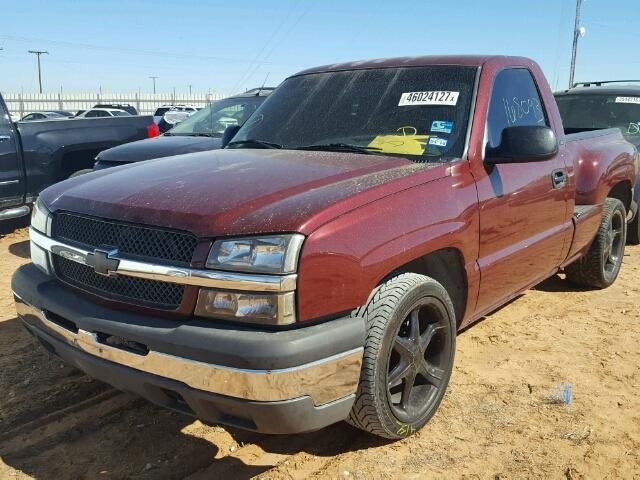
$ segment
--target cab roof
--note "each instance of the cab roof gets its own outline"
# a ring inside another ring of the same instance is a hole
[[[619,95],[640,96],[640,84],[636,85],[618,85],[614,86],[610,85],[594,85],[580,86],[556,92],[555,95]]]
[[[521,57],[504,56],[494,55],[445,55],[441,56],[415,56],[388,58],[340,63],[325,65],[304,70],[294,75],[295,76],[308,74],[334,71],[355,70],[378,68],[393,68],[435,65],[451,65],[472,66],[479,67],[490,61],[494,61],[508,65],[512,63],[517,65],[525,63],[531,63],[531,60]]]

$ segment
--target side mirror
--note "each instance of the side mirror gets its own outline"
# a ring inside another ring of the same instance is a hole
[[[239,125],[231,125],[227,127],[226,127],[223,133],[221,144],[221,148],[223,148],[227,146],[241,128]]]
[[[523,163],[540,161],[548,159],[557,154],[558,150],[558,141],[552,129],[546,126],[515,126],[505,128],[502,133],[500,145],[494,148],[487,148],[485,158],[485,163],[489,165],[509,163]]]

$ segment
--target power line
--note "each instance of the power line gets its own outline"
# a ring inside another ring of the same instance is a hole
[[[282,19],[276,28],[271,34],[267,40],[262,46],[255,58],[250,62],[247,68],[236,83],[230,93],[235,94],[237,89],[247,80],[255,64],[260,63],[259,60],[263,53],[279,33],[282,28],[292,15],[293,11],[297,8],[301,1],[299,0],[287,13]]]
[[[204,60],[245,63],[252,63],[244,58],[232,58],[226,57],[206,56],[186,53],[174,54],[165,52],[141,50],[127,48],[115,47],[92,44],[86,44],[73,42],[54,40],[50,40],[39,38],[8,35],[1,34],[0,38],[7,40],[22,42],[27,42],[31,43],[36,42],[71,48],[78,48],[90,50],[105,51],[135,55],[148,56],[153,56],[163,58],[174,58],[181,59],[186,58]],[[260,62],[264,64],[269,62]]]
[[[28,53],[37,55],[38,76],[39,82],[39,91],[41,95],[43,93],[42,86],[41,65],[40,57],[44,54],[49,54],[49,51],[29,50]]]

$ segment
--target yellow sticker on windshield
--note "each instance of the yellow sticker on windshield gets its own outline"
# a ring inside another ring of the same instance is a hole
[[[408,126],[398,128],[397,134],[383,135],[378,135],[369,143],[368,147],[379,150],[384,153],[412,155],[423,155],[430,135],[418,135],[416,127]]]

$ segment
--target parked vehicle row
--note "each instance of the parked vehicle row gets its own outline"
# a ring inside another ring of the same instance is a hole
[[[244,123],[249,97],[238,118],[222,109],[198,112],[160,139],[102,153],[97,164],[134,162],[144,151],[185,134],[221,135],[219,151],[203,151],[131,164],[65,180],[44,190],[35,205],[30,231],[32,263],[19,268],[11,280],[18,314],[27,329],[51,352],[94,377],[166,407],[210,421],[268,433],[308,432],[345,419],[371,434],[393,439],[410,436],[427,423],[441,403],[453,368],[457,332],[562,269],[571,282],[602,289],[614,283],[621,266],[638,167],[638,153],[617,128],[592,130],[563,124],[555,99],[538,65],[527,58],[496,56],[412,57],[331,65],[307,70],[287,78]],[[182,153],[189,147],[170,145]]]
[[[30,206],[41,191],[48,186],[93,167],[96,155],[101,151],[120,144],[156,136],[160,133],[151,116],[136,116],[101,118],[82,118],[71,121],[54,121],[12,122],[0,94],[0,220],[22,216],[30,213]]]

